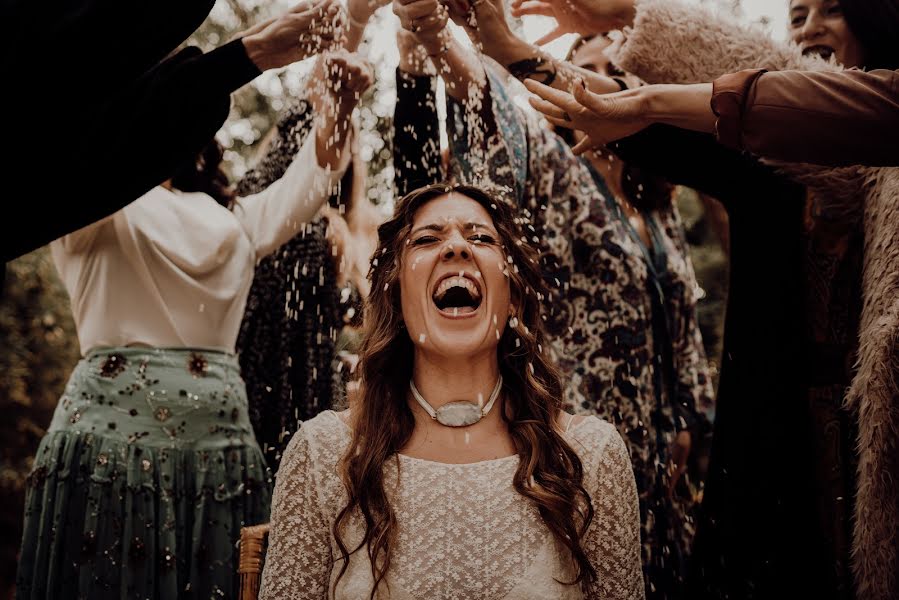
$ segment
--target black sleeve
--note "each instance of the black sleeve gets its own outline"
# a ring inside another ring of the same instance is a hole
[[[3,260],[14,258],[115,212],[167,179],[179,165],[195,156],[212,138],[227,118],[230,108],[230,93],[260,73],[248,57],[241,41],[237,40],[206,54],[195,48],[187,48],[158,65],[123,92],[106,99],[101,109],[74,131],[62,130],[58,138],[33,137],[23,140],[23,163],[18,177],[7,178],[7,197],[16,200],[17,216],[3,220],[0,244]],[[38,171],[40,156],[55,156],[52,169],[53,177],[30,178],[24,175],[28,168]]]
[[[315,115],[310,101],[301,97],[281,115],[275,126],[274,136],[270,141],[264,155],[253,166],[237,184],[237,194],[242,197],[261,192],[281,178],[290,166],[313,129]]]
[[[439,123],[436,105],[436,78],[429,76],[413,76],[396,69],[397,101],[394,116],[394,161],[395,183],[398,196],[401,197],[420,187],[441,181],[443,177],[442,173],[439,138]]]
[[[802,187],[776,172],[774,168],[748,155],[719,144],[712,135],[695,132],[665,125],[655,125],[609,146],[624,161],[652,172],[673,184],[686,186],[707,194],[721,201],[729,212],[741,205],[756,204],[761,200],[777,196],[771,190],[782,190],[791,196],[797,194]]]
[[[1,61],[3,81],[14,81],[10,73],[18,73],[27,83],[23,89],[36,85],[36,90],[77,90],[77,94],[100,99],[105,92],[130,85],[177,48],[203,23],[214,4],[214,0],[155,0],[151,2],[112,2],[108,0],[57,0],[49,3],[30,0],[2,0],[0,11],[0,21],[6,25],[0,44],[3,57],[16,57],[10,62]],[[52,77],[48,77],[48,67],[52,65]]]

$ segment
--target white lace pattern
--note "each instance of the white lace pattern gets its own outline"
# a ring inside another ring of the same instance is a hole
[[[586,486],[596,513],[583,545],[598,574],[598,582],[585,593],[580,586],[558,583],[573,580],[574,568],[566,552],[559,548],[535,507],[513,489],[512,480],[519,461],[517,456],[468,464],[445,464],[402,456],[388,465],[384,482],[397,518],[398,528],[391,569],[375,598],[397,600],[453,600],[486,599],[528,600],[593,598],[630,600],[645,598],[640,560],[639,519],[635,482],[625,445],[613,426],[591,416],[564,434],[584,464]],[[303,424],[285,452],[277,479],[272,511],[270,541],[262,580],[261,599],[310,599],[361,600],[369,598],[373,582],[366,550],[352,554],[346,574],[334,585],[341,563],[330,529],[347,498],[338,471],[338,463],[350,440],[350,431],[334,412],[328,411]],[[364,535],[361,519],[353,519],[345,535],[352,549]]]

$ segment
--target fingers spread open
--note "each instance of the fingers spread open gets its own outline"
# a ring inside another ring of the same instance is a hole
[[[565,111],[559,108],[555,105],[540,98],[531,96],[528,100],[531,106],[548,117],[571,121],[570,118]]]
[[[612,119],[630,119],[642,117],[641,112],[641,103],[639,99],[639,89],[630,90],[604,95],[596,94],[579,86],[575,86],[574,97],[578,102],[597,116]]]
[[[525,87],[530,91],[544,100],[571,114],[581,108],[581,107],[571,94],[545,85],[530,79],[524,82]]]

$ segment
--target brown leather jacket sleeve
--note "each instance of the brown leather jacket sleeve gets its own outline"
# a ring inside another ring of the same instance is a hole
[[[899,72],[889,70],[826,72],[748,70],[723,76],[714,82],[712,107],[718,117],[717,133],[720,143],[767,158],[836,166],[859,164],[874,166],[899,166]]]

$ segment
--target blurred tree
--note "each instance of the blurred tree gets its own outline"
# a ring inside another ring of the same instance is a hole
[[[15,579],[16,555],[21,536],[22,516],[26,480],[36,448],[47,427],[70,372],[79,358],[78,343],[67,294],[56,273],[47,248],[42,248],[9,264],[0,309],[0,410],[4,416],[0,421],[0,524],[4,533],[0,553],[0,589],[9,591]]]

